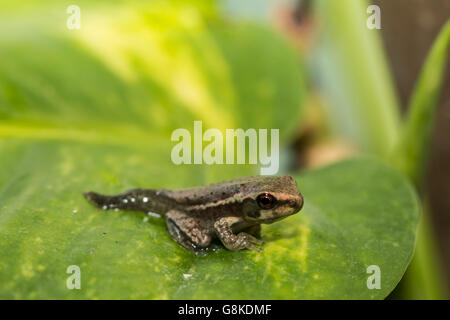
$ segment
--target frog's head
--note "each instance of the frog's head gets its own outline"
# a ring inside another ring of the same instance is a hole
[[[304,202],[302,196],[298,190],[296,182],[291,176],[283,176],[281,177],[263,177],[262,180],[252,186],[248,184],[247,197],[244,202],[243,210],[245,219],[249,222],[255,222],[269,224],[296,213],[301,210]]]

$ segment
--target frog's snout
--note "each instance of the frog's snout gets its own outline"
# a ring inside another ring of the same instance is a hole
[[[303,207],[304,202],[303,197],[300,193],[298,197],[296,199],[292,200],[292,206],[296,212],[300,211]]]

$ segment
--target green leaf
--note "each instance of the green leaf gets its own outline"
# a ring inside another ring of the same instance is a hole
[[[135,137],[143,133],[169,136],[175,128],[192,128],[193,120],[203,120],[205,128],[279,128],[282,142],[288,138],[297,124],[305,91],[305,77],[297,55],[278,34],[267,28],[258,25],[229,23],[218,18],[209,6],[193,6],[182,1],[122,4],[114,5],[93,5],[88,1],[80,1],[79,5],[83,13],[81,30],[66,30],[66,5],[40,5],[35,10],[0,13],[0,105],[0,120],[9,119],[3,126],[3,131],[25,131],[34,126],[53,132],[70,127],[89,133],[93,128],[99,132],[135,131]],[[278,111],[281,107],[289,116]]]
[[[392,157],[393,163],[415,183],[419,185],[423,177],[427,162],[429,158],[429,147],[434,130],[435,116],[439,97],[444,80],[443,77],[448,62],[450,43],[450,19],[445,25],[435,41],[425,62],[414,91],[408,109],[408,116],[405,123],[400,141]]]
[[[223,249],[199,258],[178,246],[166,233],[163,220],[154,218],[145,223],[144,214],[124,212],[103,212],[92,207],[81,196],[82,191],[93,189],[105,192],[118,192],[131,187],[181,187],[213,181],[220,176],[215,169],[209,177],[201,166],[188,169],[169,164],[166,160],[167,148],[156,143],[151,151],[142,151],[128,147],[50,141],[32,142],[14,139],[3,141],[0,145],[7,155],[2,157],[0,176],[0,211],[0,253],[4,258],[0,263],[0,298],[112,298],[187,299],[272,298],[277,299],[312,298],[384,298],[397,284],[411,259],[419,216],[417,199],[411,186],[395,171],[368,159],[350,161],[296,177],[306,202],[302,213],[263,228],[263,238],[267,243],[264,252],[231,252]],[[66,268],[71,265],[79,265],[82,273],[82,290],[66,290]],[[378,265],[381,270],[381,290],[369,290],[366,285],[367,277],[366,270],[369,265]]]
[[[403,274],[412,254],[418,218],[418,203],[412,187],[395,171],[371,159],[354,160],[296,177],[307,202],[302,213],[263,229],[263,238],[268,243],[264,253],[219,250],[204,257],[195,256],[175,244],[166,233],[163,221],[140,213],[99,211],[87,203],[81,194],[88,189],[113,194],[131,188],[172,188],[187,187],[256,173],[256,166],[176,166],[170,160],[172,129],[180,127],[191,128],[193,119],[203,119],[208,127],[230,127],[279,128],[286,141],[297,120],[304,84],[301,71],[292,52],[276,34],[261,27],[225,23],[208,10],[202,11],[176,1],[173,7],[162,2],[128,7],[83,4],[83,28],[79,33],[65,30],[65,19],[50,19],[65,11],[65,6],[41,4],[33,10],[1,13],[0,21],[0,257],[0,298],[272,298],[383,298],[392,290]],[[71,264],[81,267],[81,290],[66,289],[67,269]],[[368,290],[366,269],[370,264],[381,267],[381,290]],[[235,37],[229,30],[240,31]]]
[[[298,299],[367,299],[384,298],[395,286],[401,278],[412,256],[419,215],[417,198],[412,188],[400,174],[372,160],[364,159],[344,162],[324,169],[296,176],[299,185],[305,198],[305,207],[302,213],[278,223],[263,228],[263,238],[267,243],[264,253],[240,252],[231,255],[227,252],[220,252],[195,262],[190,267],[188,273],[193,275],[189,281],[183,281],[175,298]],[[367,268],[372,264],[381,268],[381,290],[371,290],[367,289]]]

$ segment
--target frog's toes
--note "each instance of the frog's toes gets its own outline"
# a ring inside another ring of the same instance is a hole
[[[265,242],[261,240],[255,238],[252,242],[258,245],[262,245],[261,246],[265,245]]]
[[[249,234],[245,233],[240,233],[241,236],[239,236],[245,239],[245,240],[253,244],[260,245],[265,245],[265,242],[261,240],[260,240],[253,236]]]
[[[250,242],[246,242],[245,247],[246,245],[246,248],[254,251],[263,252],[263,248],[257,247],[253,244]]]
[[[262,245],[266,244],[262,241],[256,238],[255,237],[244,232],[242,232],[238,234],[238,242],[241,242],[243,247],[248,249],[253,250],[260,252],[264,251],[263,250],[262,248],[255,246],[258,245]]]

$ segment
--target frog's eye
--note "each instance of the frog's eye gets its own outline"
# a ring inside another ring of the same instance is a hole
[[[262,193],[258,195],[256,199],[258,206],[262,209],[271,209],[275,206],[276,202],[276,198],[272,195],[271,194],[266,192],[267,193]]]

